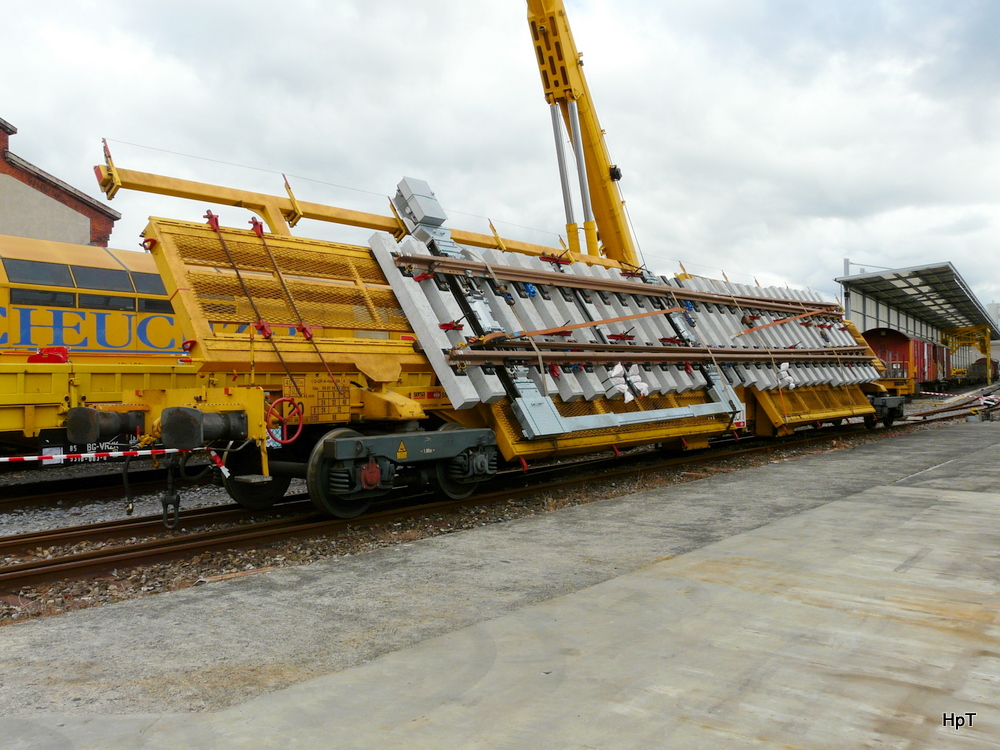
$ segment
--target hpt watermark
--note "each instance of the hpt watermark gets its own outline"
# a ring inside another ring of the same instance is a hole
[[[972,729],[974,718],[977,714],[976,712],[967,712],[963,714],[947,713],[942,713],[942,726],[955,728],[956,732],[966,726]]]

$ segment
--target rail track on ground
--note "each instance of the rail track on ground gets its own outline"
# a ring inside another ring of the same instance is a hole
[[[861,425],[850,424],[775,441],[739,441],[698,453],[664,458],[661,452],[640,449],[614,458],[602,457],[552,464],[526,472],[503,471],[491,485],[491,491],[477,493],[463,500],[438,500],[431,491],[391,496],[366,515],[347,520],[327,518],[316,513],[305,495],[290,495],[269,511],[251,511],[234,504],[193,508],[182,511],[177,531],[164,529],[161,515],[141,517],[0,537],[0,595],[36,584],[100,576],[114,570],[129,569],[220,550],[244,549],[284,540],[342,533],[351,529],[456,511],[464,508],[570,489],[600,481],[637,479],[658,472],[776,451],[802,448],[871,433]],[[691,474],[689,481],[711,475],[711,471]]]
[[[0,500],[0,512],[18,508],[42,505],[54,499],[72,499],[76,497],[113,497],[123,492],[120,464],[108,464],[108,472],[91,475],[50,478],[44,478],[33,481],[4,485],[4,495]],[[155,469],[144,469],[129,472],[130,485],[137,491],[145,491],[149,488],[163,485],[163,471]]]

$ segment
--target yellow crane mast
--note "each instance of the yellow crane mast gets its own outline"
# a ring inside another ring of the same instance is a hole
[[[583,209],[586,252],[594,256],[600,255],[636,267],[640,264],[624,210],[624,203],[617,183],[621,176],[620,170],[612,163],[583,70],[582,56],[575,46],[563,0],[527,0],[528,19],[546,100],[551,108],[567,223],[570,251],[579,252],[578,225],[575,221],[570,194],[570,180],[563,147],[564,139],[559,123],[561,118],[569,132],[576,159]]]

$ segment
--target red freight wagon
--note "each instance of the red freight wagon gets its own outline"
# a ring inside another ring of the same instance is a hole
[[[935,384],[939,388],[950,379],[951,369],[950,352],[947,347],[923,339],[912,337],[890,328],[876,328],[863,333],[864,338],[887,367],[887,371],[880,383],[894,395],[912,395],[920,389],[921,384]]]

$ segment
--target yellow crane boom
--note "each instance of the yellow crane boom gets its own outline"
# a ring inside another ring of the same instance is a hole
[[[571,250],[577,251],[579,247],[578,230],[571,207],[568,176],[562,151],[563,137],[558,127],[559,114],[569,131],[576,156],[584,211],[584,230],[587,254],[598,255],[638,267],[639,261],[624,210],[624,204],[617,182],[621,175],[620,170],[612,163],[582,68],[582,57],[576,47],[562,0],[527,0],[528,20],[546,100],[553,109],[553,120],[567,215],[567,230]]]

